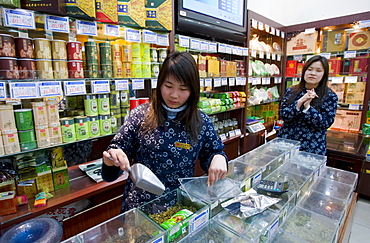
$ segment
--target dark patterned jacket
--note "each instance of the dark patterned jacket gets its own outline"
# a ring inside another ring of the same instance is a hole
[[[283,99],[279,112],[280,119],[284,120],[284,124],[278,133],[278,137],[301,141],[301,150],[312,153],[324,155],[326,154],[326,137],[327,129],[333,124],[337,108],[338,98],[336,94],[332,90],[328,89],[328,91],[324,98],[320,111],[311,106],[305,114],[303,111],[303,104],[300,110],[296,108],[299,97],[300,98],[308,91],[305,89],[297,96],[292,104],[287,105],[287,101],[292,93],[292,88],[288,88]]]
[[[182,148],[175,144],[190,144],[190,137],[181,123],[175,119],[167,119],[164,126],[161,126],[152,133],[148,134],[143,134],[139,129],[149,108],[149,104],[143,104],[132,110],[130,112],[123,125],[113,139],[107,149],[114,148],[121,148],[133,163],[139,162],[143,164],[153,171],[166,187],[165,193],[179,187],[179,183],[178,178],[193,177],[196,160],[198,157],[202,169],[207,172],[211,161],[214,155],[220,154],[226,157],[224,151],[224,145],[216,134],[214,127],[208,115],[201,112],[201,116],[203,120],[203,125],[196,144],[191,144],[190,149]],[[123,195],[122,212],[139,206],[144,203],[156,198],[156,196],[134,186],[130,178],[128,178],[126,184]],[[118,167],[113,167],[106,166],[103,162],[102,171],[103,180],[108,182],[116,180],[122,172]]]

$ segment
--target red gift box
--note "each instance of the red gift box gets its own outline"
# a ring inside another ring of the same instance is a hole
[[[297,71],[298,61],[296,60],[289,60],[287,61],[286,70],[286,77],[297,77]]]
[[[369,55],[365,55],[367,56],[362,56],[351,59],[351,61],[349,73],[353,75],[363,75],[367,73],[368,66],[369,60]]]
[[[10,214],[15,213],[17,212],[18,206],[17,202],[15,198],[15,192],[13,191],[6,191],[8,192],[4,192],[0,193],[0,214],[1,216]]]
[[[328,60],[329,68],[329,76],[335,76],[339,74],[340,74],[342,66],[342,62],[341,58],[332,58],[334,59],[330,59]]]

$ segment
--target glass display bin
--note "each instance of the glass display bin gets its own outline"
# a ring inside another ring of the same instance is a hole
[[[312,193],[307,193],[298,204],[297,206],[301,207],[307,210],[311,211],[329,218],[334,220],[338,220],[340,222],[345,213],[346,206],[346,202],[343,200],[338,199],[318,192],[310,192]]]
[[[244,163],[240,161],[234,160],[233,160],[228,163],[228,172],[225,178],[229,178],[240,183],[240,185],[241,189],[244,185],[245,187],[245,182],[251,178],[255,177],[256,175],[260,173],[261,169],[259,167],[249,164]]]
[[[319,178],[318,181],[313,184],[310,190],[313,191],[322,193],[329,196],[343,200],[347,203],[349,203],[349,200],[352,193],[352,189],[351,185],[346,184],[331,180],[324,178]]]
[[[285,154],[290,158],[296,155],[300,148],[300,142],[296,140],[287,139],[277,137],[279,138],[275,138],[259,148],[262,149],[267,149],[263,147],[268,147],[270,152],[271,151],[280,152]]]
[[[222,243],[226,243],[224,242],[230,243],[249,242],[247,238],[246,240],[244,237],[237,234],[231,231],[219,224],[216,220],[212,219],[207,223],[207,225],[195,232],[186,236],[186,237],[179,241],[179,243],[188,243],[203,242]]]
[[[299,207],[295,207],[287,220],[283,224],[280,228],[281,232],[285,232],[297,238],[306,242],[310,242],[331,243],[335,240],[338,227],[338,221],[329,218],[305,209]],[[284,233],[277,234],[277,239],[282,235],[284,235]],[[283,241],[279,241],[275,240],[275,242],[285,242]],[[292,241],[295,242],[300,242],[298,241]]]
[[[295,206],[296,204],[296,192],[294,191],[288,191],[277,197],[281,199],[278,203],[277,203],[269,207],[269,209],[278,213],[279,215],[279,225],[280,225],[284,222],[287,217],[291,212]]]
[[[358,180],[358,174],[353,172],[348,171],[339,169],[332,167],[326,166],[320,176],[321,177],[332,180],[350,185],[353,189],[353,190],[356,188]]]
[[[78,236],[75,236],[71,237],[61,242],[62,243],[80,243],[80,242],[77,237]]]
[[[166,231],[166,242],[177,242],[187,235],[199,229],[209,221],[210,215],[210,206],[204,202],[200,201],[192,202],[186,192],[178,188],[159,197],[137,208],[146,215],[146,219],[157,225],[157,226]],[[193,214],[192,214],[183,220],[175,224],[171,227],[167,229],[162,228],[161,224],[172,217],[176,213],[184,209],[190,210]]]
[[[231,231],[248,239],[243,242],[263,242],[267,241],[269,235],[274,232],[275,229],[278,228],[278,213],[268,209],[258,214],[245,219],[241,219],[237,217],[232,215],[225,210],[216,215],[213,219]]]
[[[271,242],[274,243],[307,243],[307,241],[305,241],[296,237],[296,236],[290,234],[284,231],[280,230],[279,231]]]
[[[255,166],[261,169],[263,178],[268,175],[278,167],[280,162],[279,161],[283,160],[283,155],[279,156],[278,157],[257,152],[252,152],[254,153],[247,153],[234,159],[236,161],[244,163]]]
[[[305,165],[300,164],[296,163],[292,163],[291,160],[279,167],[279,169],[286,171],[288,171],[295,174],[302,175],[308,177],[313,177],[314,173],[317,170],[314,168],[305,166]]]
[[[152,221],[148,219],[146,215],[140,211],[136,209],[131,210],[126,212],[102,223],[96,226],[77,235],[79,242],[84,243],[97,243],[95,242],[104,243],[113,243],[118,242],[122,243],[127,242],[142,242],[149,243],[153,242],[160,243],[164,243],[166,231]]]
[[[320,155],[306,152],[302,151],[298,151],[295,156],[291,157],[290,162],[293,163],[299,164],[308,168],[311,169],[315,170],[317,173],[317,177],[319,174],[319,172],[324,165],[325,167],[325,165],[327,161],[327,157],[323,155]]]

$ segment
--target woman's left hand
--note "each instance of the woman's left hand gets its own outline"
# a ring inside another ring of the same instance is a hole
[[[209,186],[213,186],[213,185],[216,181],[220,179],[224,179],[227,173],[227,165],[225,157],[222,155],[218,154],[214,156],[211,162],[208,172],[208,179],[207,183]]]

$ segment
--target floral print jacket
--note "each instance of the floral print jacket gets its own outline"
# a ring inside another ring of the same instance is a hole
[[[337,108],[338,98],[336,94],[332,90],[328,89],[321,107],[320,111],[311,106],[304,114],[303,109],[303,105],[300,110],[296,110],[298,100],[308,91],[304,88],[301,93],[297,96],[292,104],[288,105],[287,101],[292,93],[292,88],[288,88],[283,99],[279,112],[280,119],[284,120],[284,124],[278,133],[278,137],[289,139],[297,140],[301,142],[301,148],[300,150],[312,153],[324,155],[326,154],[326,137],[327,129],[333,124]]]
[[[185,126],[175,119],[167,119],[164,126],[160,126],[153,132],[149,134],[143,134],[139,129],[149,108],[149,104],[143,104],[131,110],[123,125],[113,139],[107,149],[114,148],[121,148],[126,154],[132,163],[142,163],[155,173],[166,187],[165,193],[179,187],[179,178],[193,177],[194,169],[197,158],[199,159],[202,169],[207,172],[211,161],[214,155],[220,154],[227,158],[224,152],[224,145],[217,135],[209,116],[201,112],[201,116],[203,120],[203,125],[200,133],[198,137],[198,142],[191,144],[189,135],[185,130]],[[156,198],[156,196],[141,189],[134,186],[132,180],[128,177],[123,195],[122,212],[139,206],[144,203]],[[118,167],[113,167],[106,166],[103,162],[102,171],[103,180],[108,182],[116,180],[122,172]]]

